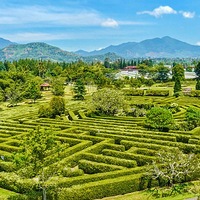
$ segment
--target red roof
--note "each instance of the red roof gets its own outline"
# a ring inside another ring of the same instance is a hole
[[[49,83],[44,83],[39,86],[43,87],[50,87]]]
[[[126,71],[132,70],[130,71],[137,70],[138,70],[138,67],[136,66],[128,66],[123,69],[121,70]]]

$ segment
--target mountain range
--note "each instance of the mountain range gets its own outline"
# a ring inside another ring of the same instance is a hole
[[[136,58],[175,58],[200,57],[200,46],[194,45],[189,44],[170,37],[166,36],[167,37],[150,39],[139,42],[131,42],[125,43],[118,45],[112,45],[100,50],[97,50],[89,52],[81,50],[74,52],[65,51],[57,47],[49,45],[45,43],[38,42],[34,43],[22,44],[17,44],[4,39],[0,38],[0,61],[9,60],[18,60],[24,58],[49,60],[57,62],[63,62],[61,61],[70,62],[74,62],[80,59],[86,62],[99,61],[103,61],[108,57],[112,62],[121,58],[131,59]]]
[[[149,58],[147,57],[156,58],[176,58],[199,57],[200,55],[200,46],[194,45],[189,44],[172,38],[168,36],[166,36],[162,38],[157,38],[145,40],[140,42],[130,42],[121,44],[116,46],[112,45],[100,50],[97,50],[89,52],[81,50],[74,52],[77,54],[83,56],[90,56],[104,54],[110,52],[112,52],[124,58],[130,59],[133,58]]]

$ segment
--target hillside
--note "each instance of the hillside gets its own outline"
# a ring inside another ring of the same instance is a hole
[[[3,38],[0,38],[0,49],[2,49],[12,44],[17,44],[15,43],[10,41]]]
[[[174,58],[178,57],[182,58],[193,57],[199,57],[200,55],[200,46],[193,45],[174,39],[170,37],[167,36],[162,38],[157,38],[145,40],[138,43],[134,42],[130,42],[121,44],[116,46],[112,45],[101,50],[97,50],[90,52],[86,52],[82,50],[74,53],[79,54],[83,56],[91,56],[104,54],[110,52],[112,52],[122,57],[127,58],[139,58],[143,57],[160,58]]]
[[[1,61],[8,60],[12,61],[13,60],[25,59],[26,58],[35,59],[39,60],[40,59],[44,60],[48,60],[56,62],[63,62],[61,61],[69,62],[73,62],[77,61],[81,59],[86,62],[103,61],[107,58],[108,58],[112,61],[116,60],[120,58],[121,57],[113,53],[107,53],[102,55],[90,56],[85,56],[85,57],[66,51],[60,49],[60,48],[49,45],[45,43],[30,43],[28,44],[18,44],[13,45],[13,44],[0,50],[0,59]]]
[[[28,58],[33,59],[38,59],[56,61],[64,61],[68,62],[77,61],[81,57],[77,55],[76,54],[65,51],[62,50],[57,47],[52,46],[45,43],[28,43],[30,44],[10,45],[1,50],[0,51],[0,59],[1,61],[6,60],[16,60]]]

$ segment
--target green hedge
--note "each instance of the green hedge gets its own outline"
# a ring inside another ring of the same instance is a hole
[[[104,149],[102,152],[104,155],[111,156],[124,159],[131,160],[135,160],[137,162],[138,166],[143,166],[147,164],[148,163],[152,163],[153,160],[156,160],[156,157],[150,156],[148,156],[136,154],[124,152],[119,152],[117,151]]]
[[[15,170],[14,168],[14,164],[11,162],[0,161],[0,171],[2,172],[3,171],[7,172],[11,172]]]
[[[37,183],[35,181],[28,179],[22,179],[17,175],[15,173],[11,173],[1,172],[0,175],[0,187],[13,191],[20,193],[28,193],[34,191],[36,191],[38,187]]]
[[[121,166],[129,168],[133,168],[137,166],[137,162],[133,160],[134,161],[130,160],[122,159],[114,157],[113,157],[102,155],[93,154],[89,153],[85,153],[84,155],[83,153],[83,158],[87,160],[92,161],[104,163],[108,164]]]
[[[200,90],[192,90],[191,93],[191,97],[200,97]]]
[[[77,120],[78,119],[76,115],[75,115],[73,111],[68,111],[69,119],[72,120]]]
[[[169,90],[159,90],[161,89],[157,90],[149,89],[150,90],[146,90],[146,94],[144,95],[149,96],[169,96]]]
[[[143,96],[144,94],[144,90],[140,89],[124,89],[123,91],[124,95],[129,96]]]
[[[81,119],[83,119],[87,118],[85,114],[84,113],[84,112],[79,111],[78,114]]]
[[[61,173],[64,177],[75,177],[84,175],[84,171],[80,169],[74,169],[68,168],[64,168]]]
[[[80,169],[81,169],[87,174],[91,174],[107,172],[112,171],[121,170],[125,169],[124,167],[120,166],[113,165],[101,163],[85,160],[80,160],[78,165]]]
[[[71,200],[90,200],[102,198],[112,196],[120,195],[136,191],[143,189],[147,187],[147,181],[142,183],[141,178],[144,174],[139,174],[137,175],[131,175],[113,179],[104,180],[102,181],[89,183],[77,186],[75,186],[71,188],[64,188],[59,191],[58,195],[58,199],[61,200],[66,200],[64,199]]]

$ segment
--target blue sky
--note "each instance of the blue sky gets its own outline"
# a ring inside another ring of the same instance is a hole
[[[192,44],[196,44],[200,45],[200,0],[41,0],[5,0],[0,0],[0,37],[19,43],[40,42],[45,42],[49,44],[57,46],[65,50],[74,51],[81,49],[89,51],[106,47],[107,46],[120,44],[126,42],[138,42],[147,39],[158,37],[169,36]]]

